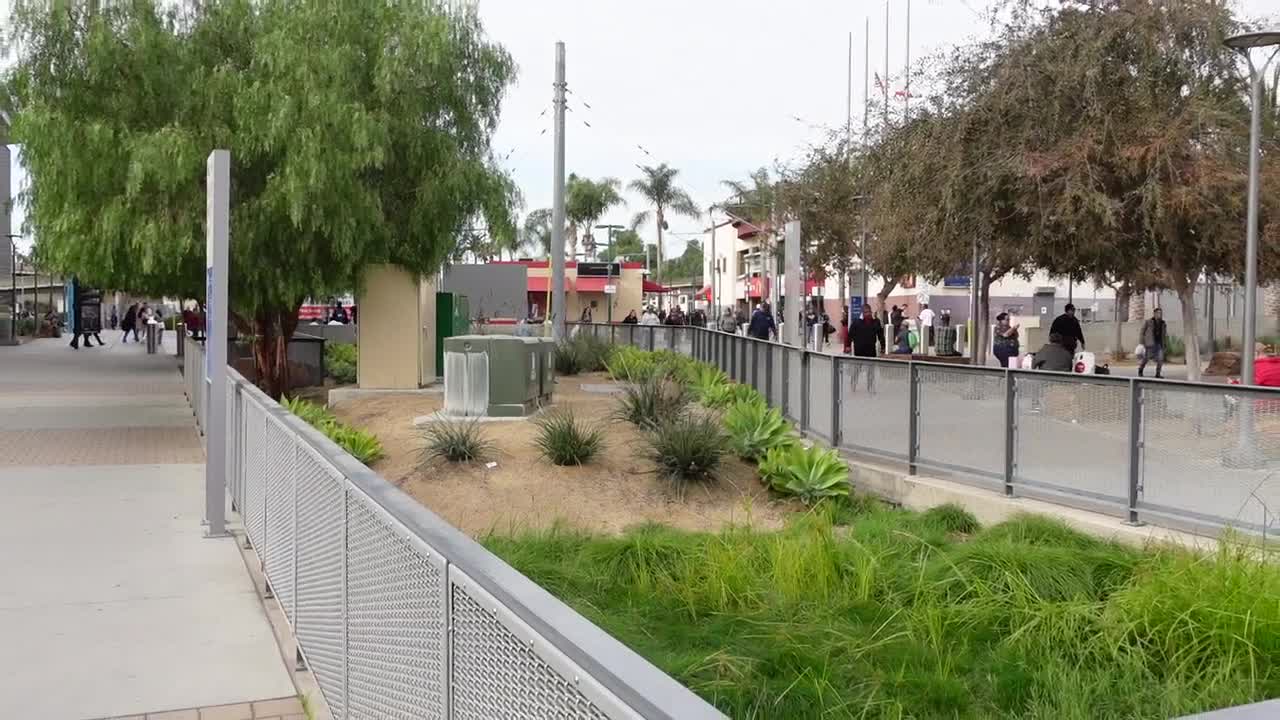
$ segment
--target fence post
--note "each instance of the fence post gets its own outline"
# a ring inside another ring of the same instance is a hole
[[[652,352],[655,348],[654,343],[655,327],[651,325],[648,328],[648,339],[647,350]]]
[[[757,387],[759,383],[760,360],[759,355],[759,348],[760,342],[748,342],[750,350],[751,358],[751,383],[752,387]]]
[[[800,429],[802,433],[807,433],[809,426],[809,404],[810,368],[811,359],[809,351],[802,349],[801,354]]]
[[[917,475],[917,469],[916,462],[919,450],[918,433],[919,428],[918,369],[914,361],[909,361],[909,418],[908,469],[909,475]]]
[[[840,367],[839,359],[834,355],[830,356],[832,382],[831,391],[831,445],[834,449],[840,446],[840,404],[841,400]],[[869,367],[868,372],[874,371],[874,367]]]
[[[609,336],[610,344],[612,345],[616,344],[616,334],[617,326],[611,324],[609,327]]]
[[[1016,468],[1016,426],[1017,420],[1016,403],[1017,399],[1016,378],[1015,374],[1006,367],[1005,372],[1005,423],[1004,491],[1006,496],[1012,497],[1014,493],[1013,486]]]
[[[773,392],[773,359],[774,353],[772,344],[765,344],[766,360],[766,374],[765,383],[766,391],[765,393],[766,403],[772,404]],[[785,408],[781,408],[781,403],[779,403],[779,407],[785,415]]]
[[[1128,492],[1128,502],[1127,525],[1142,525],[1138,513],[1141,467],[1143,401],[1142,388],[1137,379],[1133,377],[1130,381],[1129,406],[1130,414],[1129,437]]]

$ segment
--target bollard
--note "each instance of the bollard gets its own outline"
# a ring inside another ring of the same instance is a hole
[[[148,323],[146,333],[146,354],[155,354],[157,350],[157,323]]]

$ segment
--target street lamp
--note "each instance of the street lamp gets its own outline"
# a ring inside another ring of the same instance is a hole
[[[1242,53],[1250,70],[1251,101],[1252,109],[1249,154],[1249,178],[1247,208],[1244,320],[1241,372],[1243,385],[1253,385],[1255,380],[1256,307],[1257,281],[1258,209],[1259,200],[1260,145],[1263,81],[1267,68],[1280,50],[1270,50],[1261,66],[1256,65],[1251,53],[1253,49],[1280,46],[1280,24],[1267,28],[1245,32],[1226,38],[1225,45]]]
[[[620,230],[625,229],[625,226],[613,224],[608,224],[604,225],[596,225],[595,229],[607,229],[607,246],[609,251],[612,252],[613,235],[615,230]],[[612,285],[612,268],[614,257],[606,264],[607,272],[606,289]],[[607,322],[612,325],[612,308],[614,301],[613,297],[606,298],[607,308]]]

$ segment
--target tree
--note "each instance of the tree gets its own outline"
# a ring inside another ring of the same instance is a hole
[[[594,181],[571,174],[566,184],[565,203],[570,258],[576,258],[580,231],[583,239],[591,247],[584,247],[584,251],[589,254],[594,254],[594,242],[591,238],[591,229],[606,212],[613,207],[625,203],[620,193],[621,182],[613,178],[604,178]]]
[[[600,253],[602,261],[611,262],[622,256],[643,256],[646,251],[642,238],[633,230],[626,229],[614,231],[611,246]]]
[[[645,177],[631,181],[628,187],[642,196],[654,209],[638,212],[633,218],[632,229],[637,229],[652,217],[657,229],[657,280],[661,283],[664,252],[663,233],[668,227],[667,218],[669,214],[680,215],[697,218],[701,212],[688,193],[677,185],[675,179],[679,171],[663,163],[657,166],[644,166],[640,168]]]
[[[357,288],[364,266],[391,262],[417,273],[431,273],[447,258],[461,232],[480,216],[492,227],[508,226],[515,188],[491,161],[490,140],[514,65],[506,52],[486,37],[473,7],[454,4],[230,0],[214,3],[115,2],[97,11],[96,4],[23,2],[16,6],[12,26],[19,59],[5,79],[16,114],[12,138],[22,145],[31,180],[27,212],[44,260],[62,273],[76,273],[88,283],[153,295],[200,297],[204,286],[205,158],[214,147],[232,150],[230,307],[236,327],[253,337],[260,382],[277,398],[288,385],[285,344],[293,332],[302,300]]]
[[[537,252],[540,251],[546,258],[550,259],[551,249],[551,234],[552,210],[548,208],[542,208],[530,212],[526,217],[520,231],[520,247]]]
[[[663,274],[665,277],[683,279],[702,278],[704,257],[703,249],[700,241],[692,238],[688,243],[684,251],[679,258],[667,261]]]

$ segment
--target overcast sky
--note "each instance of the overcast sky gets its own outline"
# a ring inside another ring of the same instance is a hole
[[[835,0],[579,0],[478,0],[479,11],[491,37],[506,46],[519,66],[519,74],[506,99],[494,148],[525,194],[525,211],[551,205],[552,163],[551,105],[555,41],[566,42],[570,113],[567,120],[567,171],[594,178],[613,176],[626,183],[640,175],[636,165],[665,162],[680,170],[679,180],[702,208],[725,198],[722,179],[744,179],[752,169],[791,159],[845,121],[848,33],[853,32],[853,102],[856,128],[861,124],[865,22],[870,19],[869,68],[900,89],[907,52],[907,0],[889,2],[889,61],[885,64],[885,1]],[[912,60],[983,33],[986,0],[911,0],[910,49]],[[672,218],[668,255],[679,254],[688,235],[706,226],[706,218]],[[1280,22],[1280,0],[1237,0],[1242,14]],[[626,224],[643,203],[628,193],[629,207],[612,212],[603,222]],[[15,172],[15,187],[24,180],[20,169]],[[641,234],[652,240],[652,223]],[[23,216],[19,208],[14,219],[16,229]],[[0,0],[1,13],[9,0]]]

